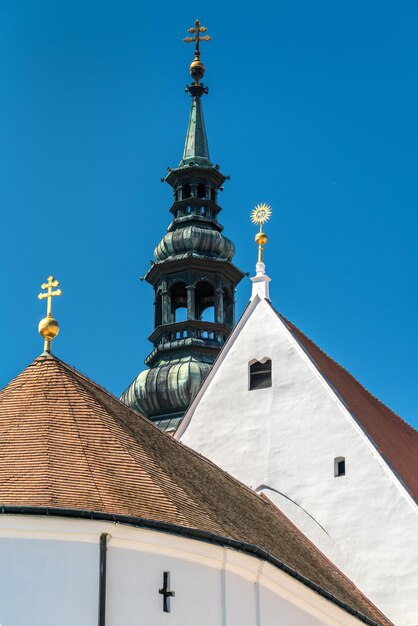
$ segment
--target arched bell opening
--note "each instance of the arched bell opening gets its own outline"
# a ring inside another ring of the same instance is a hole
[[[213,306],[207,306],[202,312],[200,317],[201,321],[211,322],[215,322],[215,307]]]
[[[201,199],[204,199],[206,196],[206,189],[204,184],[200,183],[197,186],[197,197]]]
[[[183,200],[191,197],[191,188],[190,184],[184,184],[182,188],[182,198]]]
[[[213,322],[215,321],[215,291],[213,285],[207,281],[200,281],[196,284],[195,291],[196,313],[196,318],[199,320]]]
[[[171,310],[172,322],[178,322],[187,320],[187,296],[186,283],[182,282],[176,282],[171,288],[170,292],[171,298]]]

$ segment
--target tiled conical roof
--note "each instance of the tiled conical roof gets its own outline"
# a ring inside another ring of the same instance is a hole
[[[40,356],[0,392],[0,513],[6,513],[16,506],[23,514],[26,507],[38,507],[39,512],[61,510],[95,511],[103,514],[127,516],[174,525],[185,535],[193,529],[221,538],[255,546],[274,562],[284,563],[304,577],[327,592],[366,617],[363,621],[389,625],[389,621],[273,506],[208,461],[171,438],[97,385],[55,357]]]

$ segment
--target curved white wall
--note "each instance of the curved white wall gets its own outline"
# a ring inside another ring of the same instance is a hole
[[[6,626],[96,626],[98,613],[99,567],[99,542],[101,533],[108,533],[106,613],[106,626],[170,625],[176,626],[275,626],[279,623],[289,626],[358,625],[358,620],[272,565],[257,558],[229,549],[204,542],[155,531],[106,522],[22,515],[0,515],[0,625]],[[171,613],[163,613],[163,598],[158,592],[162,586],[164,570],[170,572],[170,585],[176,595],[171,601]]]

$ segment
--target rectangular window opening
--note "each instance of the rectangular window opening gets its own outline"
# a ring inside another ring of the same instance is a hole
[[[254,390],[259,389],[268,388],[272,386],[272,363],[269,358],[265,363],[262,363],[257,361],[249,366],[249,390]]]
[[[343,457],[338,457],[334,459],[334,475],[335,477],[344,476],[346,473],[346,465],[345,458]]]

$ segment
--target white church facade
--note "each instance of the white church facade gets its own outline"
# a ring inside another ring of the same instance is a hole
[[[264,493],[344,572],[399,626],[411,626],[418,623],[418,433],[369,393],[343,369],[274,309],[268,297],[269,280],[262,265],[253,281],[252,299],[187,413],[175,436],[259,493]]]

